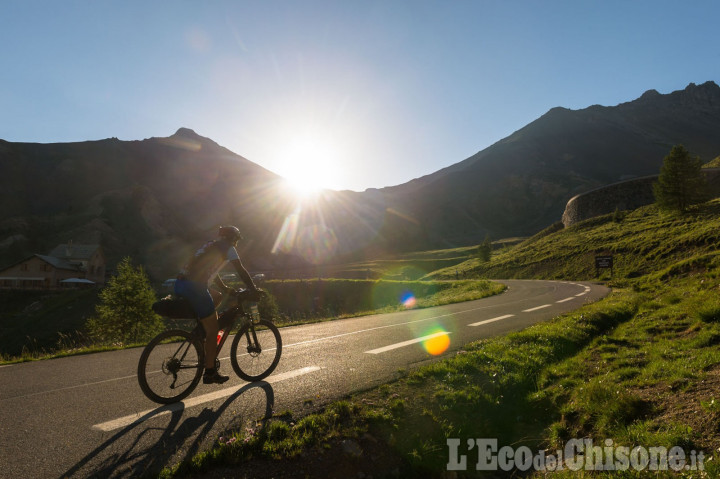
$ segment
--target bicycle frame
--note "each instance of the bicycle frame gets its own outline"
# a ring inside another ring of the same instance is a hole
[[[218,356],[230,334],[230,332],[235,326],[239,317],[246,321],[254,321],[249,312],[246,312],[242,306],[242,302],[250,300],[243,299],[243,292],[235,296],[228,295],[218,304],[218,309],[222,307],[233,298],[237,300],[235,305],[231,306],[218,315],[218,325],[217,348],[216,352]],[[197,335],[199,339],[204,340],[205,334],[202,324],[199,323],[194,329],[193,334]],[[257,336],[254,328],[249,328],[253,335],[253,344],[257,344]]]

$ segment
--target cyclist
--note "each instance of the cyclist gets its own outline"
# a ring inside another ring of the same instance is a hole
[[[218,317],[209,288],[211,282],[225,294],[234,290],[223,282],[218,273],[227,262],[233,265],[238,275],[248,289],[255,291],[259,291],[249,274],[242,264],[236,249],[237,242],[242,238],[238,229],[234,226],[223,226],[219,228],[218,239],[207,243],[199,249],[178,277],[174,287],[175,294],[185,298],[191,303],[205,331],[206,336],[204,344],[205,358],[205,370],[202,381],[206,384],[221,384],[228,380],[228,376],[221,375],[215,366],[217,351]]]

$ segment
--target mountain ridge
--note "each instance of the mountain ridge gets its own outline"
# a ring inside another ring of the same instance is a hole
[[[674,144],[682,143],[707,162],[720,153],[720,141],[715,133],[720,130],[720,89],[715,82],[710,81],[698,86],[690,83],[685,89],[666,94],[650,95],[612,107],[592,106],[578,110],[556,107],[514,133],[466,159],[413,182],[384,189],[389,196],[407,195],[419,197],[421,203],[405,202],[409,214],[433,207],[421,199],[437,196],[441,190],[457,190],[449,185],[461,181],[451,177],[471,177],[477,188],[486,188],[489,194],[469,196],[470,185],[460,189],[465,195],[454,202],[456,207],[464,201],[477,209],[468,213],[478,224],[484,224],[487,233],[494,237],[526,235],[538,230],[560,216],[567,200],[579,193],[627,178],[657,173],[664,157]],[[541,204],[544,211],[535,210],[536,221],[530,221],[528,227],[511,226],[497,216],[513,216],[513,208],[508,207],[516,198],[504,198],[507,202],[499,204],[501,214],[495,215],[477,210],[484,203],[493,204],[492,196],[503,198],[502,189],[518,183],[530,189],[525,205]],[[472,238],[476,242],[482,241],[482,232]]]
[[[720,152],[720,87],[711,81],[666,94],[647,89],[638,99],[612,106],[595,105],[575,111],[557,106],[514,133],[458,163],[400,185],[360,191],[326,191],[311,208],[306,206],[290,231],[284,226],[298,210],[297,201],[284,191],[281,177],[184,126],[170,136],[125,142],[116,138],[72,143],[14,143],[0,140],[0,241],[0,266],[33,253],[41,253],[67,240],[102,242],[112,262],[128,254],[145,264],[157,278],[173,272],[186,260],[195,244],[212,236],[218,223],[239,224],[249,241],[242,247],[251,269],[276,269],[294,265],[321,263],[338,257],[351,258],[393,252],[477,244],[489,235],[492,239],[530,235],[559,220],[567,201],[577,194],[627,178],[656,174],[672,145],[681,143],[707,163]]]

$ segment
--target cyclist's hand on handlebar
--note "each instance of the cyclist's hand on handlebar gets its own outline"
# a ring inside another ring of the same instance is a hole
[[[260,288],[254,287],[255,288],[250,288],[247,290],[250,294],[253,299],[253,300],[258,301],[264,296],[265,296],[266,292]]]

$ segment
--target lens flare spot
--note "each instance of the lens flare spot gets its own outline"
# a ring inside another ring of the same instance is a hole
[[[273,255],[280,252],[284,253],[288,253],[292,252],[295,242],[296,237],[297,237],[300,214],[297,209],[293,214],[287,216],[273,247],[272,251]]]
[[[417,304],[417,300],[412,291],[405,291],[402,295],[400,299],[401,304],[407,309],[413,309]]]
[[[441,329],[436,329],[429,333],[430,337],[422,342],[424,349],[430,354],[436,356],[445,352],[450,347],[450,342],[449,333]]]

